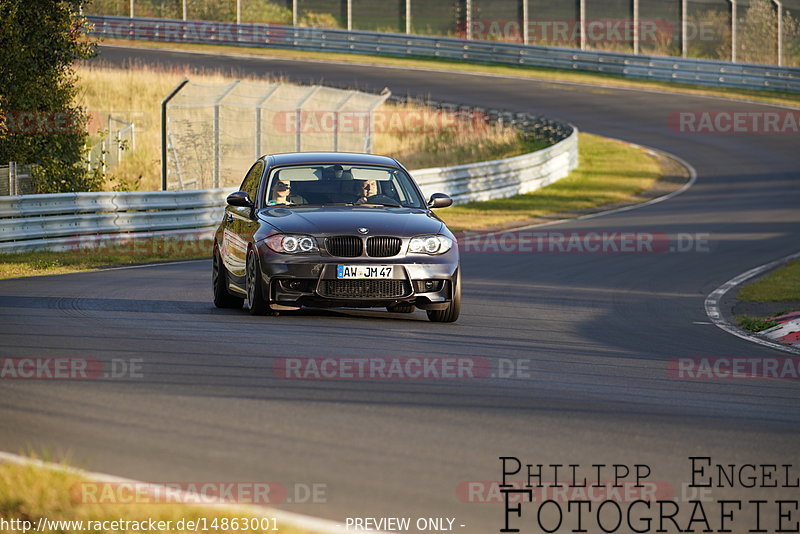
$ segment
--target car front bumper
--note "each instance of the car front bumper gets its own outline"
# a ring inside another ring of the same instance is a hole
[[[263,287],[273,309],[290,309],[305,306],[334,307],[383,307],[401,303],[411,303],[422,309],[431,310],[446,308],[452,297],[452,282],[458,268],[459,257],[457,247],[442,255],[427,255],[419,254],[388,258],[359,257],[355,258],[337,258],[319,255],[299,255],[277,254],[264,246],[259,248],[259,255]],[[336,277],[338,265],[394,266],[392,278],[371,280],[341,280]]]

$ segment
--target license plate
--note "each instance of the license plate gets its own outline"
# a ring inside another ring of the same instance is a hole
[[[388,266],[352,265],[337,265],[337,279],[390,279],[393,275],[393,266]]]

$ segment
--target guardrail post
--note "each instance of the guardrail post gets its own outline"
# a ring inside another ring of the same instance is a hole
[[[188,78],[184,78],[165,98],[161,104],[161,183],[163,192],[167,190],[167,105],[172,98],[189,82]]]

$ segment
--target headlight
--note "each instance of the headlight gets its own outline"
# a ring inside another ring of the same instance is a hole
[[[439,235],[429,235],[427,236],[419,236],[412,238],[409,244],[409,252],[415,253],[432,254],[442,254],[452,249],[453,241],[447,237]]]
[[[269,248],[275,252],[292,254],[318,252],[318,248],[316,242],[313,237],[302,235],[276,234],[269,237],[265,240]]]

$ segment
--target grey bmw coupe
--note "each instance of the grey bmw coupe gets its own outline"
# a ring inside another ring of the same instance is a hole
[[[429,319],[435,322],[455,322],[460,314],[461,280],[457,240],[432,210],[452,205],[451,198],[438,192],[426,200],[406,169],[394,159],[377,155],[338,153],[291,153],[265,156],[256,161],[245,176],[239,191],[229,194],[223,219],[214,237],[212,280],[215,306],[225,308],[247,308],[254,316],[309,307],[385,307],[389,312],[410,313],[418,308],[426,311]]]

